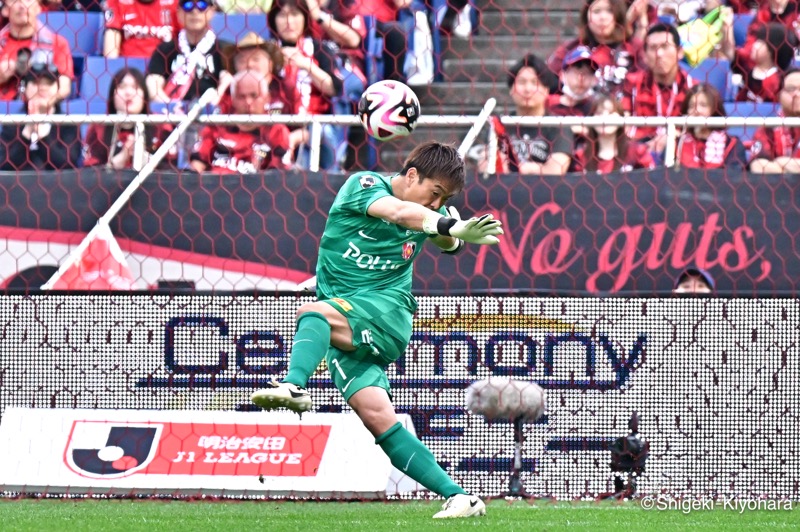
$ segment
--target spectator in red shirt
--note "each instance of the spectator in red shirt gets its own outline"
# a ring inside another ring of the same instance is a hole
[[[800,173],[800,127],[782,127],[772,128],[762,127],[756,132],[751,149],[750,171],[760,173]],[[779,101],[781,105],[781,117],[800,117],[800,69],[792,68],[784,75],[779,96]]]
[[[796,25],[800,12],[797,0],[759,0],[759,7],[751,26],[773,22],[779,22],[788,28],[797,29]]]
[[[48,122],[38,122],[3,127],[0,136],[0,170],[49,170],[72,169],[79,167],[81,151],[81,144],[77,125],[61,125]],[[27,114],[47,115],[60,114],[60,104],[58,98],[58,82],[60,74],[55,66],[36,63],[29,68],[23,79],[23,91],[22,98],[26,105]]]
[[[687,91],[695,82],[678,66],[684,52],[680,46],[680,37],[675,27],[668,24],[658,23],[651,26],[647,31],[644,47],[645,57],[645,67],[639,72],[628,74],[624,84],[622,101],[626,114],[643,117],[654,116],[668,117],[680,115],[680,110]],[[647,143],[653,154],[662,154],[666,145],[666,128],[631,127],[628,133],[631,138]]]
[[[704,126],[690,128],[680,136],[677,145],[676,161],[678,165],[689,168],[702,168],[706,169],[723,168],[736,168],[743,169],[747,167],[747,154],[741,141],[736,137],[728,135],[725,128],[713,128]],[[721,95],[713,85],[701,83],[690,88],[681,107],[681,113],[688,116],[711,117],[726,117]]]
[[[321,40],[330,40],[339,47],[339,55],[346,64],[344,65],[347,70],[355,73],[361,79],[362,84],[366,85],[366,74],[365,55],[363,43],[367,36],[367,29],[364,16],[345,6],[347,0],[322,0],[322,3],[328,6],[330,13],[323,10],[319,0],[305,0],[307,5],[311,22],[311,31],[314,38]]]
[[[150,58],[158,45],[163,42],[171,42],[180,30],[177,17],[178,0],[106,0],[107,4],[105,12],[106,22],[105,26],[103,54],[106,58],[123,57],[141,57]]]
[[[656,164],[649,150],[645,144],[628,139],[623,127],[619,125],[602,125],[589,127],[587,138],[582,147],[576,151],[576,170],[592,173],[606,174],[618,171],[628,171],[636,169],[653,169]],[[611,95],[601,94],[594,99],[589,116],[598,116],[621,117],[624,113],[621,103]]]
[[[781,23],[774,22],[758,25],[751,31],[752,41],[747,48],[736,50],[730,21],[732,17],[726,20],[726,29],[722,45],[722,52],[733,64],[733,70],[741,79],[741,84],[735,101],[772,102],[777,101],[780,88],[780,81],[785,70],[790,67],[795,55],[794,49],[797,44],[797,37]]]
[[[383,59],[384,69],[382,75],[384,79],[407,82],[404,70],[404,65],[407,53],[407,40],[406,31],[398,21],[398,14],[401,9],[409,8],[414,0],[330,0],[331,3],[336,2],[338,7],[334,10],[343,20],[347,20],[356,15],[376,17],[376,32],[384,41]]]
[[[600,88],[608,92],[612,92],[623,83],[627,73],[638,70],[638,57],[641,46],[641,38],[633,35],[631,24],[626,20],[628,7],[625,0],[586,0],[581,10],[578,31],[578,38],[564,43],[555,50],[548,60],[548,66],[554,73],[559,74],[563,67],[563,62],[568,52],[580,45],[586,46],[591,50],[592,56],[600,71],[599,76]]]
[[[20,83],[30,65],[36,63],[54,65],[60,73],[57,89],[57,96],[60,101],[67,98],[71,91],[71,83],[74,76],[72,55],[67,41],[37,20],[38,15],[43,11],[39,0],[4,0],[9,20],[8,24],[0,31],[0,100],[14,100],[17,96]]]
[[[210,170],[217,173],[230,174],[253,174],[269,168],[285,168],[282,159],[289,147],[289,130],[283,123],[263,126],[254,124],[240,124],[228,126],[207,126],[202,130],[199,143],[191,157],[190,167],[199,172]],[[235,74],[231,86],[232,107],[235,114],[264,114],[269,96],[268,80],[262,73],[248,70]]]
[[[362,43],[368,34],[363,16],[353,9],[348,0],[305,0],[310,19],[312,36],[320,40],[325,39],[330,39],[343,49],[354,53],[354,57],[359,57],[359,66],[363,68],[364,57]]]
[[[270,30],[280,41],[285,61],[284,81],[297,89],[298,105],[294,112],[298,114],[328,114],[332,110],[330,98],[342,94],[342,80],[334,75],[335,67],[335,51],[328,43],[318,41],[311,36],[310,25],[310,16],[304,0],[276,0],[268,14],[268,23]],[[309,140],[308,128],[302,127],[292,130],[290,138],[290,150],[293,154],[295,149]]]
[[[106,165],[114,169],[132,168],[133,164],[135,134],[133,125],[112,124],[93,124],[88,131],[84,150],[86,154],[84,166]],[[143,73],[136,69],[126,67],[117,72],[112,80],[107,101],[107,115],[126,115],[149,114],[149,97]],[[149,124],[145,129],[145,148],[148,153],[152,152],[155,139],[155,128]]]

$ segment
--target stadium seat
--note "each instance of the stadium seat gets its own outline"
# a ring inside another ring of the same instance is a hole
[[[367,32],[363,43],[365,55],[365,73],[369,85],[383,79],[383,50],[384,46],[383,39],[377,32],[377,19],[373,16],[365,16],[364,19]]]
[[[80,82],[80,87],[78,96],[82,99],[89,102],[100,101],[105,102],[107,98],[111,82],[115,73],[125,66],[136,68],[146,74],[148,60],[145,58],[118,58],[108,59],[104,57],[87,57],[85,61],[85,67]]]
[[[101,55],[104,26],[103,14],[98,12],[76,12],[54,11],[40,14],[38,19],[51,29],[66,39],[73,55]]]
[[[24,101],[18,100],[13,100],[9,101],[0,101],[0,115],[17,114],[26,114],[25,105]]]
[[[66,100],[62,106],[62,110],[64,114],[75,115],[106,115],[107,111],[106,101],[95,100],[89,101],[82,99],[72,99]],[[83,122],[80,126],[81,138],[85,139],[90,124]]]
[[[747,37],[748,29],[753,20],[755,15],[751,13],[747,13],[743,14],[738,14],[734,15],[734,19],[733,28],[735,44],[737,48],[742,46],[745,42]]]
[[[254,32],[266,39],[270,39],[270,33],[266,14],[227,14],[217,13],[211,21],[211,27],[220,41],[225,41],[231,43],[236,43],[241,39],[249,32]]]
[[[72,82],[71,91],[70,97],[73,98],[77,97],[80,87],[80,83],[81,77],[84,71],[85,65],[85,55],[73,55],[73,59],[74,77]]]
[[[64,101],[64,113],[69,114],[82,115],[80,114],[91,115],[96,114],[105,115],[107,112],[106,102],[95,99],[90,101],[80,98],[76,99],[72,99]]]
[[[777,116],[780,109],[780,104],[769,102],[765,103],[743,102],[728,102],[724,104],[727,117],[772,117]],[[728,129],[728,133],[733,136],[737,136],[747,147],[751,143],[754,135],[758,127],[754,126],[746,127],[732,127]]]
[[[719,92],[723,99],[727,101],[732,99],[728,93],[728,88],[730,84],[731,68],[730,62],[726,59],[719,59],[709,58],[692,68],[688,68],[682,64],[682,65],[690,76],[697,81],[708,83],[716,88]]]

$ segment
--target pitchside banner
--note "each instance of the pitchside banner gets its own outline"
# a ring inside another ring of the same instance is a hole
[[[415,285],[420,294],[487,293],[522,293],[599,294],[628,292],[647,295],[669,292],[677,274],[689,265],[704,267],[716,277],[721,293],[772,295],[795,293],[800,262],[794,241],[800,232],[800,202],[796,201],[797,175],[753,175],[731,171],[671,171],[663,169],[597,176],[574,174],[558,178],[508,175],[486,179],[470,174],[465,192],[451,201],[464,214],[491,212],[504,222],[505,234],[497,247],[470,247],[455,259],[429,249],[417,263]],[[317,245],[333,198],[346,176],[274,171],[256,176],[231,176],[158,174],[150,176],[110,226],[127,258],[138,288],[150,288],[160,281],[190,280],[201,290],[291,289],[314,274]],[[77,172],[0,174],[0,287],[40,286],[81,240],[135,175],[92,168]],[[371,256],[361,260],[369,268]]]
[[[237,496],[329,497],[345,493],[362,498],[384,497],[419,487],[393,467],[356,415],[306,413],[301,420],[293,414],[146,410],[6,408],[0,427],[0,490],[15,492],[122,495],[139,494],[166,494],[178,496],[220,495]],[[413,431],[407,415],[400,420]]]
[[[469,491],[492,496],[507,490],[514,448],[511,424],[489,421],[465,411],[465,391],[471,382],[489,377],[536,381],[547,391],[547,411],[539,421],[524,426],[523,484],[533,494],[563,498],[587,498],[613,490],[609,444],[629,432],[628,421],[634,411],[640,417],[640,436],[651,443],[651,454],[638,487],[644,493],[799,498],[800,443],[798,382],[800,378],[800,303],[792,299],[421,297],[412,340],[406,354],[387,369],[398,412],[409,415],[420,438],[431,447],[440,463]],[[248,395],[271,377],[285,374],[294,327],[294,311],[311,297],[127,295],[0,296],[0,426],[5,434],[21,433],[27,415],[5,416],[11,407],[51,409],[53,417],[66,419],[41,434],[37,448],[63,456],[65,427],[79,420],[73,409],[165,410],[161,430],[178,430],[193,447],[211,446],[211,436],[228,437],[234,426],[251,437],[249,424],[273,427],[287,416],[253,411]],[[323,367],[309,382],[317,413],[348,413]],[[188,449],[177,468],[206,474],[210,465],[198,463],[200,449]],[[314,467],[302,461],[284,465],[300,483]],[[93,468],[124,459],[112,448]],[[124,486],[145,486],[145,474],[129,475]],[[280,441],[270,439],[271,452],[289,452]],[[99,448],[95,441],[69,447],[74,450]],[[90,419],[126,420],[103,412]],[[249,480],[261,469],[247,464]],[[24,456],[4,456],[4,460],[25,460]],[[0,481],[9,469],[0,466]]]

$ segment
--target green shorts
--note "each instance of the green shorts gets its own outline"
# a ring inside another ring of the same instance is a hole
[[[353,296],[346,298],[334,298],[322,300],[338,310],[347,319],[353,333],[353,344],[355,351],[347,352],[331,347],[327,352],[326,361],[334,383],[347,401],[357,391],[370,386],[377,386],[383,388],[389,393],[389,384],[384,368],[404,354],[411,336],[413,320],[413,313],[389,294],[373,293],[368,296]]]
[[[326,355],[326,362],[334,384],[347,402],[356,392],[368,387],[378,387],[384,389],[391,398],[390,385],[383,365],[366,359],[359,359],[353,356],[354,352],[345,352],[331,346]]]

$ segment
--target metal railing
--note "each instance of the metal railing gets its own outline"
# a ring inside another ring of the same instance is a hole
[[[585,126],[612,125],[666,128],[667,140],[665,155],[665,166],[674,167],[677,131],[696,126],[718,127],[800,127],[800,118],[770,117],[611,117],[560,117],[552,116],[532,117],[500,116],[503,125],[546,126]],[[215,114],[199,116],[196,121],[201,124],[270,124],[305,125],[310,127],[310,171],[318,171],[323,125],[345,126],[360,125],[359,117],[347,115],[235,115]],[[184,120],[185,115],[1,115],[0,125],[32,123],[73,124],[177,124]],[[479,116],[439,116],[427,115],[419,118],[417,127],[441,127],[456,126],[471,127]],[[488,135],[488,157],[492,159],[496,155],[497,137],[491,126]],[[143,128],[137,126],[137,152],[144,149]],[[493,173],[496,161],[489,160],[489,173]],[[135,160],[144,160],[140,152],[138,158],[134,155]]]

